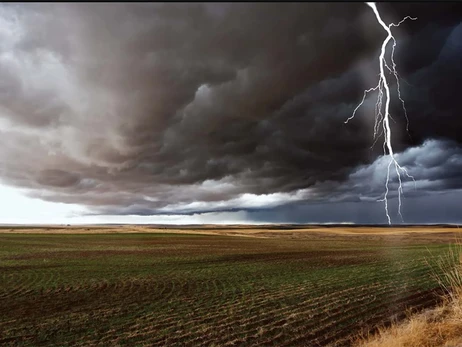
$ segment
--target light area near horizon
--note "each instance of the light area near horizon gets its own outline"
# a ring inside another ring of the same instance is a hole
[[[305,216],[304,221],[296,220],[300,218],[284,218],[276,220],[266,217],[276,212],[274,211],[266,212],[266,216],[255,216],[251,211],[241,210],[185,214],[151,215],[98,215],[83,205],[51,202],[27,196],[27,190],[9,186],[0,183],[0,225],[72,225],[135,224],[185,225],[189,224],[230,225],[259,225],[282,224],[343,224],[348,225],[357,224],[351,220],[322,221],[316,218],[320,208],[324,210],[326,206],[314,205],[310,211],[302,211]],[[433,210],[438,207],[432,204],[433,197],[421,197],[413,198],[413,205],[409,200],[405,207],[410,210],[405,215],[410,224],[430,225],[435,224],[461,224],[458,219],[446,217],[444,221],[439,218],[431,221],[417,223],[416,216],[419,211],[411,205],[422,206],[427,210],[430,206]],[[456,190],[449,194],[436,194],[440,197],[439,205],[452,217],[458,210],[456,206],[460,206],[460,199],[462,190]],[[382,213],[382,205],[371,210],[372,205],[367,204],[361,208],[362,214],[375,213]],[[329,209],[347,208],[345,219],[349,219],[350,212],[355,212],[355,206],[337,206],[335,202]],[[377,224],[367,222],[359,224]],[[287,211],[279,213],[284,216]]]
[[[179,215],[142,216],[132,215],[87,215],[90,211],[86,208],[80,205],[50,202],[35,198],[28,197],[25,190],[23,190],[0,184],[0,224],[13,225],[42,224],[46,225],[61,224],[104,224],[108,223],[123,224],[268,224],[263,222],[254,222],[248,219],[246,211],[228,212],[215,212],[203,214]]]
[[[64,224],[69,223],[87,210],[81,206],[49,202],[34,198],[28,197],[25,190],[20,189],[0,184],[0,196],[1,200],[0,207],[0,224]]]

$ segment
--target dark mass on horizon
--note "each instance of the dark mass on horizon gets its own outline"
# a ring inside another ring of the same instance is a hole
[[[45,222],[206,223],[387,223],[383,200],[389,158],[384,156],[383,135],[375,143],[374,130],[377,94],[369,93],[353,119],[345,124],[363,98],[364,91],[377,85],[379,78],[379,57],[386,34],[369,6],[363,3],[2,3],[0,7],[0,177],[5,207],[23,211],[11,216],[8,211],[0,215],[0,223]],[[390,172],[388,206],[392,223],[462,223],[462,119],[460,101],[462,78],[462,3],[453,2],[376,3],[385,24],[397,23],[407,16],[418,18],[392,28],[396,44],[394,59],[400,78],[400,94],[406,105],[407,119],[397,93],[396,80],[387,76],[390,86],[390,126],[395,158],[415,180],[403,176],[402,219],[397,214],[399,180],[393,168]],[[50,213],[25,219],[21,215],[41,206]]]

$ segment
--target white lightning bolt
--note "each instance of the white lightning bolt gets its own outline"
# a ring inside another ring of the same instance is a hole
[[[418,19],[407,16],[396,24],[392,23],[387,26],[383,21],[374,2],[367,2],[366,4],[371,7],[379,23],[388,34],[382,44],[379,60],[380,71],[378,84],[375,87],[365,90],[362,100],[358,106],[354,110],[352,115],[344,122],[347,123],[353,119],[357,111],[363,104],[367,95],[373,91],[378,91],[377,101],[375,105],[374,139],[376,140],[381,124],[382,126],[382,131],[378,136],[384,135],[384,144],[383,142],[384,155],[386,155],[388,149],[388,155],[390,159],[387,169],[387,173],[384,198],[379,200],[385,202],[385,210],[389,225],[391,221],[388,209],[388,200],[390,173],[391,167],[393,164],[399,181],[398,194],[398,212],[402,220],[401,209],[401,194],[403,193],[402,184],[401,173],[403,173],[415,182],[414,177],[408,174],[407,170],[398,164],[393,150],[391,138],[390,119],[392,119],[389,112],[390,98],[390,88],[385,73],[385,68],[396,78],[398,97],[402,104],[407,123],[406,129],[408,130],[409,123],[404,101],[401,97],[399,80],[399,76],[396,70],[396,65],[394,59],[396,41],[391,31],[391,27],[397,27],[407,19],[415,20]],[[387,46],[391,40],[393,44],[390,55],[391,67],[387,64],[385,56]],[[383,102],[386,103],[383,109]]]

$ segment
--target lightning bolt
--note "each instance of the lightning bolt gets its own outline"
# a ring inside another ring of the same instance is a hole
[[[397,85],[397,91],[398,97],[401,102],[407,122],[406,129],[408,132],[409,122],[404,101],[401,96],[400,87],[400,78],[397,72],[394,57],[396,42],[391,30],[392,27],[397,27],[403,23],[406,19],[416,20],[418,18],[407,16],[398,23],[392,23],[388,25],[383,21],[374,1],[365,3],[372,8],[378,22],[387,33],[387,37],[383,41],[379,58],[379,63],[380,71],[378,84],[375,87],[365,90],[362,100],[357,106],[350,117],[344,122],[347,123],[354,118],[357,111],[363,104],[368,94],[374,91],[378,91],[377,101],[375,105],[374,144],[383,133],[384,138],[383,149],[386,156],[388,151],[389,162],[387,168],[387,175],[385,185],[385,193],[383,199],[377,200],[385,203],[385,210],[389,225],[391,225],[391,220],[388,207],[388,200],[390,176],[390,171],[393,165],[399,182],[398,193],[398,213],[403,221],[401,210],[401,195],[403,194],[402,179],[402,174],[411,179],[415,182],[414,177],[407,172],[406,168],[401,166],[396,159],[392,144],[390,122],[391,117],[389,112],[390,100],[390,87],[385,72],[386,68],[390,74],[394,75]],[[386,59],[387,47],[391,40],[392,46],[390,56],[391,66],[388,65]],[[380,127],[383,128],[379,134]]]

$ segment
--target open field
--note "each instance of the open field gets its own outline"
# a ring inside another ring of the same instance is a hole
[[[283,230],[245,227],[175,229],[171,230],[138,226],[109,226],[105,228],[82,227],[26,229],[3,227],[0,233],[0,346],[41,345],[91,345],[208,346],[237,345],[270,345],[285,346],[348,345],[351,337],[394,318],[403,318],[406,308],[418,309],[435,305],[437,283],[431,275],[427,262],[448,249],[447,243],[454,241],[458,228],[407,228],[403,230],[359,228],[312,228]]]
[[[405,239],[409,236],[414,240],[427,240],[431,242],[453,242],[455,237],[462,235],[462,230],[457,226],[446,225],[393,227],[383,226],[322,226],[314,225],[310,226],[304,225],[204,225],[184,226],[180,225],[172,226],[146,225],[112,225],[108,225],[42,226],[14,226],[0,225],[0,233],[43,234],[83,234],[144,233],[193,234],[269,238],[313,239],[343,236],[357,236],[364,240],[369,236],[374,240]]]

